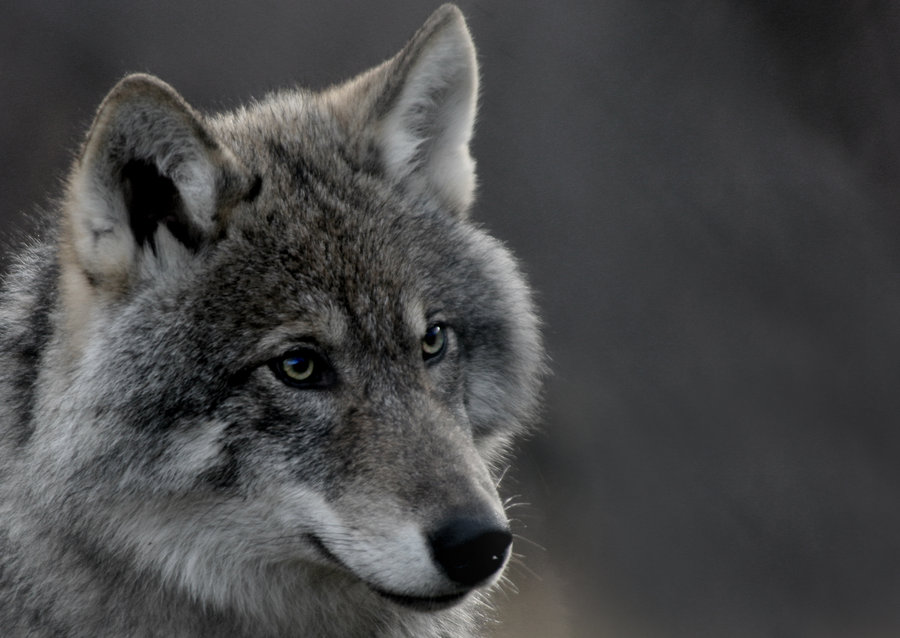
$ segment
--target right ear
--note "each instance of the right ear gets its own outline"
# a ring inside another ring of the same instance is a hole
[[[135,279],[177,267],[222,230],[224,212],[252,187],[250,177],[228,150],[217,142],[190,106],[170,86],[151,76],[139,74],[126,77],[114,87],[100,106],[70,181],[64,208],[61,265],[67,280],[80,279],[93,290],[118,294],[129,290]]]

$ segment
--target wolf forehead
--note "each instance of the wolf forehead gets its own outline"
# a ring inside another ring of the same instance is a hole
[[[376,151],[362,133],[352,130],[310,93],[299,91],[274,95],[264,101],[238,111],[208,118],[209,129],[236,157],[253,179],[237,207],[218,214],[227,214],[227,254],[241,253],[241,271],[248,275],[282,276],[277,283],[284,286],[286,277],[306,291],[315,289],[347,295],[348,289],[363,298],[381,295],[440,296],[450,303],[461,282],[485,279],[478,254],[491,251],[491,242],[462,218],[441,209],[438,203],[404,191],[402,183],[394,182],[381,170]]]

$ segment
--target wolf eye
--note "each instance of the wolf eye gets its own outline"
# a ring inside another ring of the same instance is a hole
[[[435,360],[442,356],[446,350],[447,340],[447,332],[446,328],[443,324],[437,323],[428,327],[421,341],[422,355],[424,360]]]
[[[299,348],[291,351],[269,362],[270,367],[277,378],[287,385],[298,388],[321,388],[333,384],[334,376],[332,369],[323,357],[315,351],[308,348]]]

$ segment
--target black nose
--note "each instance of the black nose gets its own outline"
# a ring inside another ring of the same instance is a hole
[[[467,586],[474,586],[484,581],[497,572],[503,565],[513,537],[508,530],[492,522],[468,518],[457,518],[448,521],[429,537],[430,544],[434,558],[449,578],[457,583]]]

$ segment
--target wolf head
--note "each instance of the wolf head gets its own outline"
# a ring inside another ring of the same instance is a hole
[[[472,40],[457,8],[440,8],[397,56],[347,83],[318,94],[288,90],[225,115],[200,116],[167,84],[147,75],[128,76],[113,89],[101,106],[69,181],[58,247],[61,309],[52,353],[43,360],[34,440],[36,463],[56,487],[33,496],[65,521],[71,534],[113,551],[115,558],[218,608],[237,608],[253,616],[291,620],[296,609],[339,591],[361,608],[392,602],[398,611],[448,608],[496,580],[509,554],[510,531],[496,487],[499,463],[512,437],[524,428],[534,410],[542,356],[529,292],[507,250],[467,219],[476,181],[468,146],[475,116],[478,77]]]

